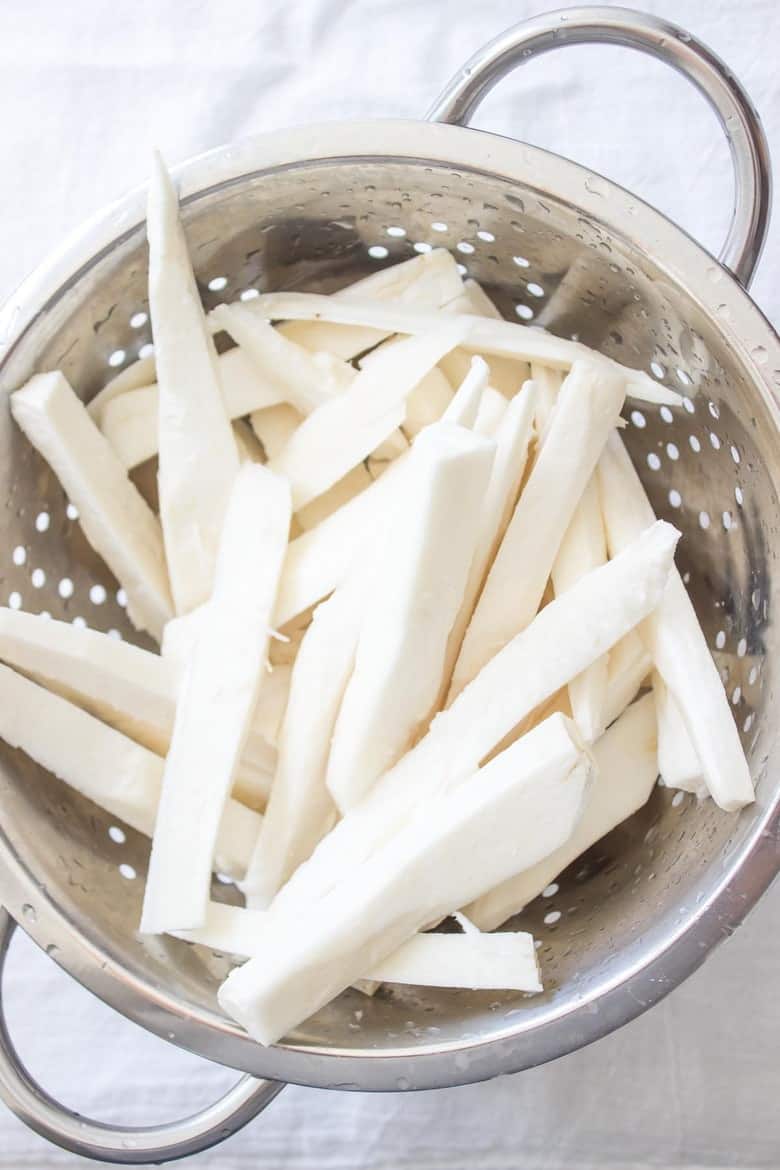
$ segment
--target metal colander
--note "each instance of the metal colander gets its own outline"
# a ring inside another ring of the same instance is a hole
[[[758,898],[778,868],[777,652],[772,651],[772,621],[777,595],[780,359],[778,338],[744,291],[764,239],[769,201],[768,161],[760,124],[740,86],[716,58],[687,34],[661,21],[612,8],[569,10],[518,26],[474,58],[444,94],[428,121],[333,125],[273,134],[223,148],[178,169],[185,226],[205,305],[257,289],[329,290],[434,246],[448,247],[506,314],[579,339],[683,393],[680,409],[628,404],[625,438],[657,511],[684,531],[678,561],[729,694],[757,785],[757,802],[737,816],[724,815],[712,802],[658,788],[647,807],[591,849],[516,921],[540,939],[545,995],[386,987],[372,1000],[348,991],[271,1050],[255,1045],[217,1006],[216,991],[231,963],[205,948],[137,934],[149,842],[57,782],[20,753],[0,744],[0,894],[12,917],[69,972],[120,1011],[176,1044],[256,1076],[326,1087],[383,1090],[454,1085],[528,1067],[590,1042],[652,1005],[699,964]],[[659,56],[691,78],[712,100],[730,139],[737,177],[735,217],[722,264],[635,196],[567,161],[524,144],[443,122],[464,122],[492,83],[512,66],[558,45],[598,40],[629,45]],[[24,284],[0,317],[1,388],[8,392],[37,371],[60,367],[86,400],[150,344],[143,193],[134,193],[99,218]],[[53,475],[15,428],[6,409],[0,436],[4,507],[0,601],[136,639],[112,577],[89,549]],[[212,1145],[259,1111],[280,1087],[246,1079],[215,1108],[178,1126],[122,1132],[74,1118],[31,1083],[0,1027],[0,1093],[38,1131],[82,1154],[145,1163]],[[235,900],[235,887],[216,882],[214,897]]]

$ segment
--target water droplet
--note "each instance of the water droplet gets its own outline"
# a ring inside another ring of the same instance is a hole
[[[37,921],[37,913],[33,905],[26,903],[22,907],[22,914],[27,921],[34,923]]]
[[[402,1076],[397,1078],[397,1088],[401,1091],[407,1091],[410,1087],[410,1080],[406,1077]]]
[[[757,363],[762,365],[765,364],[768,359],[768,354],[766,348],[761,345],[754,347],[751,351],[751,355]]]
[[[600,197],[605,198],[609,198],[609,184],[601,177],[594,175],[589,175],[585,180],[585,188],[591,193]]]
[[[50,944],[45,948],[46,954],[55,959],[59,952],[59,949],[56,944]]]

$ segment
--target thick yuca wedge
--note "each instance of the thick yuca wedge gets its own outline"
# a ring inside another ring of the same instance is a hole
[[[445,796],[423,801],[406,826],[361,867],[360,880],[343,882],[305,912],[269,914],[262,957],[253,958],[232,973],[219,990],[219,1003],[260,1042],[270,1045],[354,981],[370,972],[426,923],[440,918],[511,875],[521,858],[533,865],[562,844],[575,829],[593,767],[572,737],[570,726],[562,716],[554,716]]]
[[[752,780],[728,699],[695,612],[678,572],[672,574],[661,606],[642,632],[657,670],[676,702],[701,765],[706,786],[716,803],[727,811],[735,810],[754,800]],[[616,433],[611,437],[599,464],[599,481],[603,513],[610,552],[614,555],[653,521],[653,510],[620,436]]]
[[[507,408],[507,399],[489,384],[483,391],[474,427],[475,433],[488,437],[493,437],[501,422]]]
[[[68,497],[78,509],[80,524],[90,545],[101,556],[127,593],[129,616],[136,627],[147,631],[158,639],[173,610],[160,524],[62,374],[54,372],[35,376],[20,390],[11,395],[11,413],[21,429],[54,471]]]
[[[216,352],[205,319],[179,218],[176,194],[161,159],[157,155],[149,192],[147,219],[149,246],[149,304],[154,340],[158,390],[159,500],[166,555],[176,613],[187,613],[208,598],[213,586],[217,549],[229,495],[240,463],[222,394]]]
[[[593,748],[595,776],[586,796],[583,814],[569,839],[557,850],[532,867],[525,869],[466,907],[466,915],[483,930],[493,930],[530,903],[573,861],[598,840],[644,805],[652,792],[659,771],[656,744],[656,723],[654,698],[651,693],[631,706]]]
[[[451,694],[455,694],[476,675],[486,661],[531,621],[538,609],[556,557],[579,500],[593,472],[605,442],[619,415],[624,399],[624,379],[603,365],[577,360],[563,385],[548,432],[496,555],[465,636],[453,675]]]
[[[536,362],[531,364],[531,376],[539,387],[538,393],[535,423],[537,433],[541,440],[544,436],[556,404],[563,380],[563,376],[560,370],[554,369]]]
[[[153,842],[141,925],[145,933],[198,926],[204,921],[208,901],[210,869],[218,825],[246,743],[265,672],[266,646],[291,517],[288,486],[262,466],[245,464],[238,473],[225,518],[212,597],[207,606],[192,658],[185,668],[166,765],[160,809]]]
[[[525,932],[487,934],[476,930],[460,934],[420,933],[413,936],[379,964],[367,977],[354,983],[378,986],[382,982],[429,986],[538,991],[542,989],[533,936]],[[206,925],[197,931],[176,932],[177,936],[220,952],[246,958],[262,953],[263,935],[266,919],[265,912],[227,904],[211,902]]]
[[[459,612],[449,636],[444,676],[446,690],[449,691],[451,674],[467,627],[490,565],[508,524],[518,496],[527,461],[529,444],[532,436],[536,394],[535,383],[528,381],[518,395],[509,403],[495,435],[496,451],[480,519],[480,531]]]
[[[369,365],[362,369],[349,389],[322,406],[301,423],[285,447],[269,464],[272,470],[290,480],[294,509],[299,509],[332,486],[372,452],[403,421],[406,396],[449,349],[456,345],[464,332],[458,321],[448,321],[445,327],[426,336],[411,338],[385,350]]]
[[[106,384],[86,405],[88,412],[97,425],[101,427],[103,411],[106,405],[116,397],[130,391],[147,386],[154,382],[156,378],[154,356],[150,355],[136,360],[113,376]]]
[[[243,888],[249,906],[265,909],[294,871],[308,857],[335,820],[335,805],[326,785],[328,755],[339,708],[352,670],[364,601],[361,591],[352,581],[315,610],[313,621],[305,633],[293,668],[288,702],[280,733],[278,762],[263,830],[259,836]]]
[[[562,594],[584,575],[606,562],[607,557],[606,542],[596,477],[592,475],[581,496],[559,548],[552,570],[552,580],[556,595]],[[604,655],[568,684],[572,715],[586,741],[595,742],[601,735],[605,727],[608,674],[608,657]]]
[[[422,799],[447,789],[478,766],[521,722],[645,618],[662,598],[679,533],[671,526],[660,521],[620,555],[582,579],[564,595],[548,604],[531,624],[491,660],[449,708],[434,720],[428,733],[325,838],[278,895],[273,908],[307,904],[355,869],[401,826]]]
[[[633,630],[616,644],[608,654],[608,680],[604,719],[605,725],[609,726],[634,699],[642,686],[649,678],[652,668],[652,661],[642,638],[637,630]]]
[[[655,382],[641,371],[625,367],[577,342],[559,338],[542,330],[503,320],[492,320],[468,314],[458,314],[459,320],[468,326],[468,333],[462,343],[463,348],[489,357],[494,355],[543,364],[566,371],[579,359],[601,362],[622,374],[626,382],[626,394],[650,402],[678,406],[683,402],[680,395]],[[447,312],[412,308],[402,304],[384,304],[358,299],[340,300],[316,294],[296,293],[268,293],[252,301],[253,310],[268,319],[283,320],[329,321],[335,323],[366,325],[392,332],[414,335],[429,332],[447,318]],[[518,385],[528,376],[523,372]],[[457,380],[445,369],[451,381]]]
[[[658,730],[658,760],[660,775],[665,786],[693,793],[701,798],[707,795],[707,788],[702,775],[702,766],[689,735],[679,707],[656,671],[653,680],[653,688],[656,703]]]
[[[393,765],[427,727],[441,689],[448,637],[461,605],[479,532],[481,515],[496,445],[461,427],[440,423],[423,430],[414,445],[369,579],[365,614],[359,634],[353,672],[346,689],[333,734],[326,784],[342,813],[359,801],[383,772]]]
[[[303,531],[309,531],[372,484],[374,480],[364,464],[359,463],[330,489],[297,512],[297,519]]]
[[[157,385],[153,383],[133,389],[114,397],[101,408],[100,415],[100,427],[124,466],[130,469],[158,454],[158,413],[159,403]],[[241,348],[236,347],[218,356],[217,361],[219,378],[226,412],[230,419],[237,419],[254,411],[274,406],[284,400],[284,392],[280,387],[260,374]]]
[[[261,444],[268,460],[273,459],[285,446],[303,419],[303,415],[288,403],[259,409],[250,413],[250,423],[254,432]]]
[[[13,747],[20,749],[61,780],[139,832],[150,836],[154,829],[162,781],[164,760],[58,695],[54,694],[5,666],[0,666],[0,736]],[[243,877],[262,821],[259,814],[230,799],[222,815],[215,854],[215,868],[234,877]]]

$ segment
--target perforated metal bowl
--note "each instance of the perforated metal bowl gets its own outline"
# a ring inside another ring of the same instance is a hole
[[[540,938],[544,996],[387,987],[372,1001],[348,991],[271,1050],[255,1045],[216,1005],[216,990],[230,963],[207,949],[136,934],[149,844],[3,744],[0,748],[0,894],[12,917],[69,972],[117,1009],[172,1042],[253,1075],[319,1086],[380,1090],[454,1085],[524,1068],[586,1044],[651,1006],[699,964],[758,898],[778,869],[777,690],[780,656],[771,650],[777,597],[780,343],[745,291],[764,238],[769,202],[768,160],[760,125],[744,93],[722,64],[687,34],[660,21],[611,8],[557,13],[518,27],[483,51],[449,87],[429,121],[334,125],[283,132],[222,148],[177,170],[187,234],[206,306],[253,288],[330,290],[433,245],[448,247],[506,312],[584,341],[686,394],[683,407],[630,409],[626,439],[658,512],[683,529],[679,562],[730,695],[757,784],[756,804],[730,817],[708,802],[658,789],[647,807],[584,856],[517,921]],[[536,53],[585,39],[618,42],[658,55],[691,78],[713,101],[731,141],[736,167],[736,213],[722,264],[661,215],[599,176],[532,146],[442,123],[465,120],[497,76]],[[39,370],[61,367],[86,399],[149,344],[143,193],[134,193],[103,215],[26,282],[0,315],[1,385],[5,393]],[[6,409],[0,435],[3,490],[2,601],[135,638],[108,572],[89,551],[52,475],[14,427]],[[261,1109],[279,1087],[246,1080],[212,1112],[165,1130],[116,1131],[76,1120],[28,1080],[0,1026],[0,1093],[36,1129],[81,1154],[141,1163],[188,1153],[219,1140]],[[232,898],[233,887],[216,886],[215,897]]]

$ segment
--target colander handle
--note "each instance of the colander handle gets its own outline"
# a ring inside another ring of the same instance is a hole
[[[284,1084],[244,1076],[217,1102],[181,1121],[152,1126],[122,1128],[86,1119],[55,1100],[36,1083],[21,1061],[7,1029],[2,996],[2,977],[11,939],[16,923],[0,906],[0,1095],[5,1103],[26,1125],[53,1143],[83,1157],[112,1163],[144,1165],[167,1162],[209,1149],[236,1132],[263,1111],[283,1088]]]
[[[549,51],[568,45],[604,43],[636,49],[664,61],[692,82],[713,106],[729,143],[735,175],[734,203],[729,231],[719,259],[746,288],[750,284],[766,238],[771,204],[771,166],[766,138],[759,117],[742,85],[714,52],[679,26],[657,17],[624,8],[582,7],[549,12],[515,25],[480,49],[449,82],[426,116],[427,120],[466,125],[491,88],[513,69]]]

